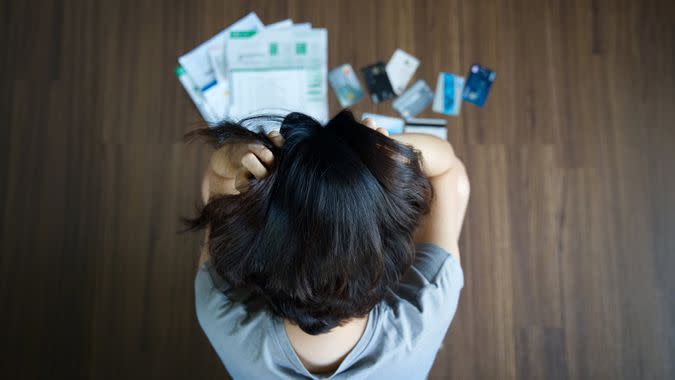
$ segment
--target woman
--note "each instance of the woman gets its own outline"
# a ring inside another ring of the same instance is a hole
[[[368,119],[361,125],[349,111],[342,111],[324,126],[304,114],[292,113],[284,118],[258,117],[192,133],[208,137],[216,148],[203,182],[204,207],[197,218],[189,222],[192,229],[206,229],[206,237],[195,282],[196,309],[200,325],[233,378],[425,379],[456,310],[463,279],[458,246],[458,240],[469,196],[469,184],[464,167],[447,142],[421,133],[390,136]],[[279,131],[253,133],[249,130],[280,123]]]

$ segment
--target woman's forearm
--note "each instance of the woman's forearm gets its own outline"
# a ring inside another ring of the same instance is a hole
[[[432,135],[409,133],[391,135],[390,137],[400,142],[411,146],[422,153],[422,167],[424,174],[428,177],[435,177],[443,174],[449,171],[457,160],[453,149],[449,142],[440,139]]]

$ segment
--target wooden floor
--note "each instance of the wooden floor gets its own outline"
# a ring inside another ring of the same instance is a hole
[[[438,71],[466,74],[470,63],[479,62],[497,71],[497,79],[485,109],[464,104],[460,118],[449,118],[449,138],[468,168],[473,190],[461,243],[466,282],[457,315],[431,373],[431,379],[675,379],[675,15],[673,1],[548,0],[478,1],[112,1],[14,1],[0,5],[0,240],[0,378],[7,379],[205,379],[226,378],[226,373],[195,321],[193,292],[198,236],[178,234],[180,216],[191,215],[198,198],[198,182],[208,152],[180,143],[181,135],[194,127],[200,118],[173,73],[177,57],[248,12],[255,10],[266,24],[287,17],[328,28],[330,67],[349,61],[357,68],[390,57],[397,46],[422,59],[417,75],[434,86]],[[354,110],[394,114],[389,103],[375,107],[366,99]],[[331,93],[331,112],[339,110]]]

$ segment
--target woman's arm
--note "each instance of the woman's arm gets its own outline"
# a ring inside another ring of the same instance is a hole
[[[251,175],[260,178],[267,176],[266,165],[270,165],[274,158],[272,152],[260,144],[233,143],[222,146],[213,153],[202,184],[202,196],[205,205],[212,196],[231,194],[239,194],[246,186]],[[279,134],[270,133],[270,137],[274,142],[284,138]]]
[[[434,197],[431,203],[430,212],[425,218],[416,232],[415,243],[433,243],[446,250],[459,261],[460,257],[458,242],[470,194],[470,186],[464,165],[455,155],[452,147],[448,142],[430,135],[416,134],[399,134],[390,137],[398,141],[411,146],[420,151],[422,155],[422,169],[429,178],[434,190]]]
[[[430,178],[438,176],[450,170],[454,165],[458,159],[455,155],[452,147],[448,141],[442,140],[434,136],[426,134],[405,133],[403,134],[397,134],[389,137],[404,144],[412,146],[422,153],[422,168],[425,175]]]
[[[270,165],[274,158],[270,150],[259,144],[251,144],[237,143],[223,145],[212,154],[209,165],[202,180],[201,191],[203,203],[207,204],[211,197],[223,195],[234,195],[244,191],[251,175],[261,179],[268,174],[265,165]],[[208,238],[211,227],[207,227],[199,261],[199,267],[208,259]],[[272,142],[279,147],[283,146],[284,138],[276,131],[272,131],[268,135]]]

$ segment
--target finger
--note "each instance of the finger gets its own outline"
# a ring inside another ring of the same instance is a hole
[[[210,168],[207,168],[207,169],[204,176],[203,177],[202,183],[201,192],[203,203],[205,206],[207,204],[211,196],[211,192],[210,183],[213,172]]]
[[[284,138],[278,131],[274,130],[269,133],[268,136],[273,143],[276,147],[282,147],[285,142]]]
[[[241,160],[242,165],[252,174],[258,179],[265,177],[267,174],[267,170],[260,161],[254,153],[250,152],[244,155]]]
[[[375,129],[379,132],[386,136],[390,136],[389,135],[388,131],[384,128],[379,127],[379,128]]]
[[[363,124],[367,126],[372,129],[376,129],[377,128],[376,124],[374,120],[370,118],[366,118],[363,122]]]
[[[234,185],[236,190],[240,193],[247,191],[248,187],[250,173],[246,170],[241,170],[237,176],[236,176]]]
[[[271,165],[274,159],[274,157],[272,153],[269,149],[264,146],[260,144],[249,144],[249,150],[255,154],[259,159],[262,162],[267,165]]]

